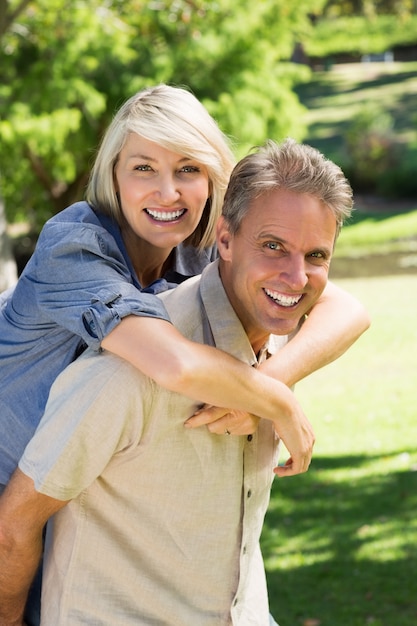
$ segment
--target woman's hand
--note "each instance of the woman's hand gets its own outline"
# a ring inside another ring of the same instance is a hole
[[[290,451],[290,455],[285,464],[275,468],[274,473],[279,477],[292,476],[302,473],[307,472],[310,465],[315,438],[313,428],[300,407],[295,402],[295,408],[293,412],[276,420],[275,425],[277,436],[281,438],[284,444]],[[185,427],[191,429],[206,425],[209,431],[214,434],[225,435],[248,435],[254,433],[257,429],[260,418],[243,411],[232,410],[205,405],[185,422]]]
[[[215,407],[206,405],[185,422],[185,428],[197,428],[201,426],[206,425],[209,431],[214,434],[225,435],[247,435],[252,434],[256,431],[260,418],[243,411],[233,410],[219,407]]]

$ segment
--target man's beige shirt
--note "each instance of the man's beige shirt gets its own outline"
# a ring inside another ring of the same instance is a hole
[[[48,529],[42,604],[42,626],[71,626],[80,624],[114,626],[146,625],[169,626],[267,626],[269,622],[266,584],[259,539],[277,458],[277,440],[271,423],[263,420],[253,437],[210,434],[205,427],[194,430],[184,429],[184,422],[197,408],[196,403],[184,396],[162,389],[127,363],[113,355],[88,351],[65,371],[54,384],[44,418],[19,464],[22,471],[32,477],[38,490],[54,498],[71,501],[55,517]],[[162,296],[173,323],[191,340],[211,343],[252,365],[256,365],[255,356],[242,327],[226,297],[215,263],[208,267],[201,278],[192,279]],[[271,337],[270,352],[287,342],[287,337]]]

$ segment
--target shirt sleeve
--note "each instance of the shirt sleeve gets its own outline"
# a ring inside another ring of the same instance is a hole
[[[19,469],[34,480],[36,490],[57,499],[66,501],[74,498],[91,485],[96,478],[101,475],[113,457],[119,453],[128,454],[140,444],[144,426],[144,416],[148,404],[152,403],[154,390],[152,381],[139,373],[122,359],[108,353],[99,353],[89,350],[64,370],[53,384],[43,418],[19,462]],[[123,394],[118,393],[123,386]]]
[[[25,279],[31,283],[35,301],[33,305],[42,315],[45,321],[50,321],[81,337],[87,345],[98,348],[103,338],[125,317],[132,314],[140,316],[153,317],[169,321],[169,317],[164,306],[158,297],[151,293],[145,293],[135,286],[131,273],[121,252],[112,236],[103,228],[88,224],[73,224],[64,226],[59,221],[46,224],[39,238],[37,248],[25,272]]]

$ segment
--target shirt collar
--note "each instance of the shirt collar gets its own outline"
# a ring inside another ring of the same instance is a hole
[[[270,335],[264,347],[260,352],[260,359],[256,357],[245,331],[226,294],[219,273],[219,261],[214,261],[203,272],[200,283],[200,293],[207,315],[216,347],[232,354],[240,360],[255,365],[276,352],[286,344],[289,336]]]
[[[99,211],[95,211],[97,217],[101,224],[115,240],[117,245],[123,256],[127,266],[132,276],[133,282],[136,287],[149,293],[159,293],[180,283],[186,279],[201,273],[206,266],[217,256],[217,249],[215,245],[200,251],[193,246],[185,246],[181,243],[173,250],[171,266],[162,278],[155,281],[150,285],[143,289],[139,282],[124,243],[119,226],[115,219]]]

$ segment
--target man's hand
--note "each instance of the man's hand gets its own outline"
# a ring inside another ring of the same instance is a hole
[[[244,411],[237,411],[224,408],[208,406],[206,405],[185,422],[185,428],[197,428],[201,426],[206,425],[209,431],[214,434],[222,435],[226,434],[235,435],[247,435],[252,434],[256,431],[259,422],[259,418]]]

